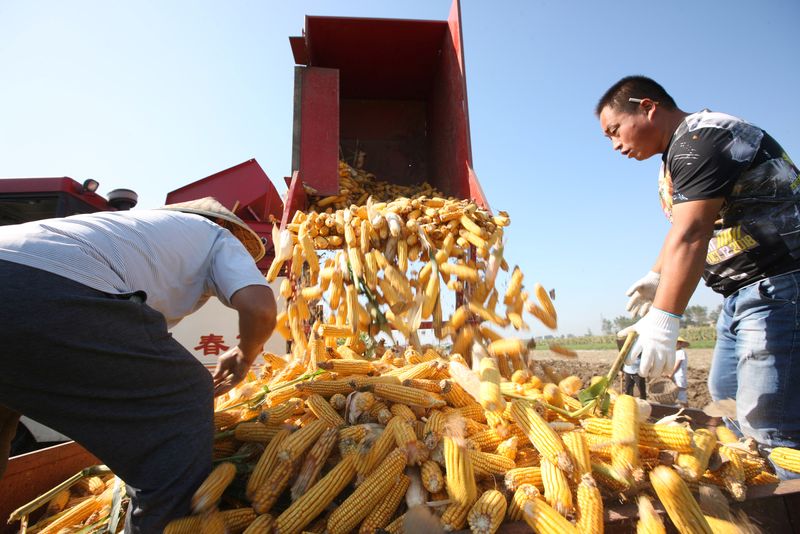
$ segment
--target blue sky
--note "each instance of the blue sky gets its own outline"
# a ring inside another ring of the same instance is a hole
[[[474,166],[492,208],[511,213],[506,258],[523,269],[529,286],[535,281],[556,289],[561,333],[599,332],[601,316],[611,318],[624,313],[625,289],[650,268],[669,226],[658,205],[656,179],[659,161],[633,162],[613,153],[592,112],[597,99],[616,79],[629,74],[646,74],[661,82],[685,111],[709,108],[740,116],[768,130],[797,162],[800,157],[800,109],[796,97],[800,83],[797,31],[800,3],[794,0],[768,0],[756,6],[739,0],[676,1],[659,5],[638,1],[499,1],[461,0]],[[451,0],[157,2],[53,1],[30,2],[1,0],[0,11],[0,177],[55,176],[99,179],[102,193],[124,186],[138,191],[142,208],[163,204],[167,192],[255,156],[282,193],[291,158],[293,64],[287,36],[301,34],[304,14],[400,18],[447,19]],[[714,308],[722,299],[702,286],[691,302]],[[547,333],[534,325],[535,335]]]

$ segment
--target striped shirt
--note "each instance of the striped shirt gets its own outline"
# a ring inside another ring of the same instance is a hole
[[[47,271],[109,294],[146,293],[148,305],[164,315],[170,328],[199,308],[212,296],[216,296],[228,307],[234,292],[247,286],[267,284],[245,247],[226,229],[201,216],[168,210],[140,210],[142,211],[103,212],[29,222],[24,224],[0,227],[0,259]]]

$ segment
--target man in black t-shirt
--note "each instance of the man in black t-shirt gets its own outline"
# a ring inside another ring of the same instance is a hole
[[[639,335],[630,357],[641,355],[640,375],[657,376],[672,369],[680,319],[702,274],[708,286],[725,297],[717,328],[717,338],[708,387],[715,401],[731,397],[737,400],[737,420],[729,422],[734,428],[767,448],[778,446],[800,447],[800,391],[793,385],[800,380],[800,212],[800,173],[781,146],[762,129],[735,117],[705,110],[691,114],[680,110],[660,84],[643,76],[630,76],[618,81],[602,97],[595,108],[604,133],[623,156],[644,160],[658,154],[663,155],[658,187],[662,208],[672,224],[653,269],[629,289],[628,309],[644,317],[632,327]]]

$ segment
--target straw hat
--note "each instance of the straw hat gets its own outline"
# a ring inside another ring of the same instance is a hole
[[[231,232],[234,236],[240,240],[256,262],[265,256],[265,248],[259,236],[243,221],[213,197],[206,197],[201,199],[166,205],[159,209],[172,210],[214,218],[216,222]]]
[[[677,343],[684,343],[686,346],[690,346],[690,344],[686,339],[681,336],[680,335],[677,339]]]

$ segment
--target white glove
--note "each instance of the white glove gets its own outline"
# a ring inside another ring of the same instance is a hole
[[[626,360],[626,364],[633,364],[641,354],[638,374],[643,377],[660,377],[664,371],[668,372],[674,368],[676,347],[680,324],[680,317],[651,306],[649,312],[635,324],[620,331],[617,335],[624,338],[631,330],[638,332],[638,336],[631,349]]]
[[[626,306],[626,310],[631,313],[632,318],[638,316],[642,317],[646,314],[653,302],[660,279],[660,274],[650,270],[644,277],[634,283],[626,292],[626,296],[631,297]]]

